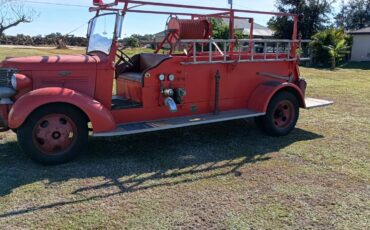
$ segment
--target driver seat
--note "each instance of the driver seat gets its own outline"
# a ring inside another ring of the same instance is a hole
[[[123,80],[131,81],[136,82],[143,84],[144,73],[150,69],[156,67],[166,60],[170,59],[172,57],[169,55],[160,54],[148,53],[142,53],[144,54],[139,54],[134,56],[132,59],[134,63],[133,67],[124,72],[119,74],[117,78]]]

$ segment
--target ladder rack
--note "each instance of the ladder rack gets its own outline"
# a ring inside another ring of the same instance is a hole
[[[305,61],[310,60],[308,47],[306,46],[311,40],[294,40],[272,39],[230,39],[226,40],[220,39],[209,39],[205,40],[180,40],[176,45],[176,47],[191,47],[184,50],[184,51],[190,59],[181,63],[184,65],[209,64],[253,62],[271,62],[294,61]],[[302,55],[293,52],[295,50],[296,50],[306,54],[301,56]]]

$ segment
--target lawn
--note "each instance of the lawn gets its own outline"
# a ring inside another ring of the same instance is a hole
[[[72,163],[51,167],[43,167],[33,163],[18,148],[15,135],[10,132],[0,134],[0,229],[41,228],[68,229],[132,228],[137,229],[210,228],[231,229],[369,229],[370,223],[370,62],[362,65],[348,65],[333,72],[325,69],[302,68],[301,72],[309,83],[308,96],[333,100],[337,103],[331,107],[307,111],[303,110],[296,130],[286,137],[277,138],[269,137],[260,132],[251,121],[243,120],[108,139],[91,139],[88,152]],[[13,50],[0,48],[0,57],[23,54],[54,54],[55,50]]]

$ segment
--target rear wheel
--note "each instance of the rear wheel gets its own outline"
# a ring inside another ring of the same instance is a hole
[[[289,92],[284,91],[278,93],[274,96],[270,102],[265,116],[256,118],[256,123],[263,131],[272,136],[283,136],[288,134],[295,128],[299,115],[299,104],[297,99],[295,95]]]
[[[32,158],[36,162],[47,165],[52,165],[64,163],[69,161],[76,157],[83,149],[87,145],[88,137],[88,130],[86,117],[82,112],[72,106],[50,105],[41,108],[32,113],[18,130],[17,135],[19,143],[24,152]]]

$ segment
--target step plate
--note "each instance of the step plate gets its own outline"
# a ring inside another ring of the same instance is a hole
[[[326,100],[311,98],[305,98],[306,108],[307,109],[311,109],[315,108],[328,106],[334,104],[334,103],[335,102]]]
[[[244,109],[245,110],[237,110],[222,112],[218,115],[209,114],[205,114],[183,117],[167,119],[155,121],[148,122],[132,123],[119,125],[115,131],[111,132],[101,133],[96,133],[92,136],[99,137],[120,136],[125,135],[141,133],[161,130],[177,128],[196,125],[206,124],[239,119],[255,117],[262,116],[266,113],[262,113]]]

